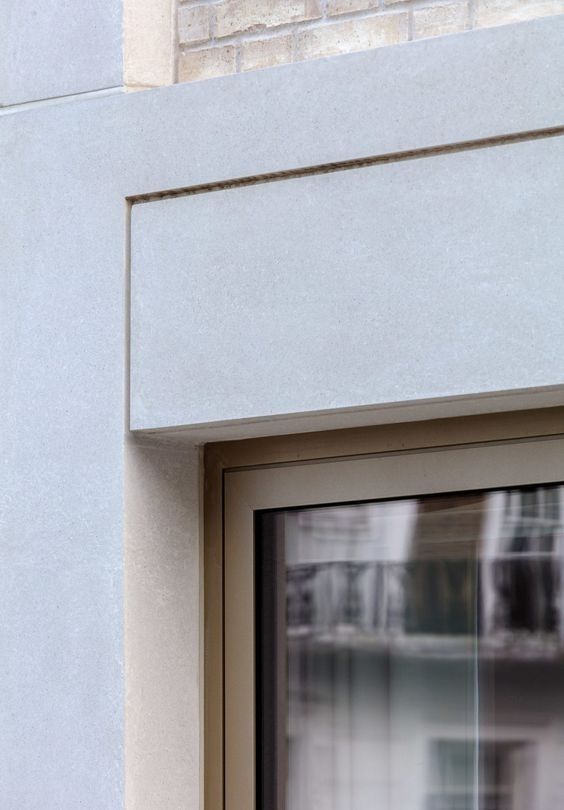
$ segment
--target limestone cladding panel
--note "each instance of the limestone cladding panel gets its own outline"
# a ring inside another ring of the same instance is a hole
[[[177,81],[184,82],[327,56],[377,48],[423,38],[436,37],[465,31],[475,28],[496,26],[564,13],[564,0],[323,0],[178,0]]]
[[[122,18],[123,12],[121,0],[92,0],[82,3],[75,0],[42,0],[41,4],[33,0],[1,3],[0,20],[0,107],[94,91],[106,91],[121,87],[123,72],[122,32]]]
[[[564,138],[551,138],[405,161],[166,199],[134,206],[132,214],[132,377],[132,418],[137,428],[203,424],[267,415],[272,418],[315,411],[377,407],[389,402],[522,389],[530,385],[547,386],[561,379],[562,362],[554,347],[564,347],[562,256],[564,252],[564,218],[558,206],[564,181]],[[541,267],[543,282],[531,286],[531,274]],[[528,189],[525,206],[519,190]]]

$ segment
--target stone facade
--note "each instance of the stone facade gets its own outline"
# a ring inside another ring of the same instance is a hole
[[[217,38],[216,5],[201,0],[186,53],[209,52],[207,70],[242,70],[230,79],[162,86],[176,82],[173,0],[18,1],[0,24],[1,245],[0,392],[0,582],[2,685],[0,696],[0,809],[13,810],[202,810],[203,788],[224,771],[221,740],[210,752],[202,725],[209,710],[222,719],[222,691],[207,693],[204,647],[203,568],[202,443],[275,435],[277,462],[314,457],[319,470],[324,430],[383,424],[376,446],[355,445],[361,453],[385,451],[385,470],[397,470],[394,451],[435,443],[445,491],[564,480],[562,440],[562,413],[524,415],[518,411],[562,405],[564,336],[564,213],[562,209],[564,122],[564,15],[330,59],[311,59],[271,70],[249,70],[293,58],[297,37],[324,27],[348,36],[354,20],[398,17],[385,34],[367,26],[356,47],[400,36],[413,11],[407,3],[330,15],[333,6],[287,4],[288,22],[272,27]],[[464,462],[485,448],[469,446],[457,462],[442,462],[450,431],[428,424],[438,418],[487,413],[485,427],[464,434],[463,441],[496,442],[483,465]],[[402,456],[403,493],[416,491],[434,453]],[[399,495],[388,473],[358,478],[390,489],[353,494],[361,501]],[[542,436],[542,452],[531,452],[537,443],[510,442],[523,435]],[[541,808],[564,807],[554,794]],[[212,793],[205,810],[224,806]],[[310,474],[301,462],[290,475]]]
[[[479,28],[506,24],[564,12],[564,0],[210,0],[178,0],[177,80],[181,82],[198,80],[298,61],[369,49]]]

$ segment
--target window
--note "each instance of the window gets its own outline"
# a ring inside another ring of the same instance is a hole
[[[412,452],[372,454],[303,463],[233,469],[224,474],[223,646],[224,664],[224,801],[226,810],[479,810],[543,810],[564,804],[564,784],[559,763],[564,761],[564,652],[562,580],[564,525],[564,446],[561,437],[423,448]]]
[[[564,532],[564,508],[561,488],[536,487],[523,490],[513,490],[493,496],[500,515],[492,517],[487,539],[488,547],[488,559],[485,563],[484,582],[493,592],[484,598],[490,609],[485,618],[486,624],[499,634],[539,634],[562,635],[563,630],[560,603],[560,570]]]
[[[556,756],[564,752],[550,742],[559,722],[564,724],[564,643],[558,633],[563,606],[559,582],[560,540],[564,532],[564,486],[557,485],[497,491],[448,494],[329,507],[258,512],[255,536],[255,587],[259,664],[257,672],[259,806],[279,810],[399,808],[439,810],[518,810],[538,777],[531,767],[526,785],[520,783],[513,764],[527,745],[527,735],[540,729],[540,742]],[[433,732],[435,716],[443,717],[444,728],[464,733],[465,739],[437,742],[434,747],[435,775],[406,780],[401,767],[416,775],[418,751]],[[536,719],[521,721],[523,741],[512,743],[489,739],[517,723],[522,705]],[[491,598],[482,579],[495,584],[495,613],[504,619],[490,630],[480,621]],[[485,560],[486,549],[491,553],[492,524],[499,527],[494,556]],[[546,791],[559,776],[557,771],[545,774]],[[545,683],[545,690],[531,691],[530,683]],[[551,505],[547,518],[539,514],[544,503]],[[522,504],[515,517],[508,504]]]

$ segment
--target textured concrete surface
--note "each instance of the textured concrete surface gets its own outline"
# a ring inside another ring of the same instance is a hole
[[[140,762],[155,746],[159,728],[168,727],[185,748],[180,761],[175,743],[155,763],[154,780],[160,778],[162,807],[174,810],[181,785],[193,784],[192,807],[199,787],[199,728],[194,726],[196,690],[191,681],[188,704],[178,703],[177,723],[170,726],[171,703],[160,704],[142,690],[128,691],[124,707],[123,571],[125,485],[139,456],[124,458],[128,411],[127,344],[126,195],[131,195],[414,148],[563,124],[563,23],[550,20],[297,65],[197,84],[28,109],[0,116],[0,150],[9,157],[2,165],[0,208],[2,259],[0,338],[0,394],[2,462],[0,466],[1,519],[2,703],[0,794],[3,806],[25,810],[114,810],[124,802],[124,716],[149,718],[128,743],[127,762]],[[519,311],[535,313],[543,284],[553,284],[553,266],[530,259],[559,213],[548,210],[538,238],[525,252],[531,271],[527,290],[523,273],[516,278],[520,296],[531,298]],[[168,579],[170,598],[184,605],[179,588],[195,589],[193,571]],[[143,487],[158,493],[163,472],[156,463],[154,479],[145,466]],[[197,504],[196,475],[179,484],[188,504]],[[536,147],[517,147],[529,155],[526,177],[537,177]],[[157,403],[145,402],[145,416],[155,410],[146,427],[158,426]],[[554,331],[554,302],[548,302],[545,329]],[[185,549],[187,562],[200,539],[190,535]],[[158,594],[162,570],[144,594]],[[550,187],[549,175],[535,186],[537,196]],[[319,414],[310,414],[312,430],[325,424]],[[308,206],[296,180],[296,205]],[[475,248],[467,235],[463,242],[467,259]],[[208,425],[200,438],[213,439],[215,425]],[[207,362],[205,345],[191,347]],[[478,183],[468,170],[461,170],[468,184]],[[538,368],[548,370],[552,360],[541,357]],[[517,189],[525,209],[528,188]],[[519,222],[523,216],[516,201],[512,214]],[[543,337],[532,334],[533,345],[543,346]],[[263,187],[270,196],[279,190],[274,185]],[[449,369],[456,359],[447,345]],[[506,357],[515,358],[514,347],[505,347]],[[557,142],[544,142],[552,155]],[[186,656],[199,656],[195,643]],[[152,565],[140,568],[150,578]]]
[[[202,423],[470,394],[564,383],[564,273],[564,137],[542,140],[176,198],[134,206],[132,228],[132,425],[137,428]]]
[[[115,87],[123,84],[122,46],[122,0],[90,0],[86,3],[69,0],[46,0],[40,3],[29,0],[7,1],[2,4],[0,26],[0,106]]]
[[[94,168],[100,157],[93,155],[77,107],[66,105],[37,113],[20,113],[0,120],[0,143],[11,156],[9,169],[4,170],[2,302],[2,464],[0,472],[2,503],[1,585],[2,715],[0,790],[3,805],[24,810],[80,808],[111,810],[121,806],[123,747],[122,515],[123,509],[123,274],[122,270],[123,210],[118,195],[102,188]]]

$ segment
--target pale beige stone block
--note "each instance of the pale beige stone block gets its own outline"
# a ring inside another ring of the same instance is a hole
[[[321,16],[320,0],[259,0],[227,0],[216,7],[216,36],[220,38],[243,32],[265,28],[270,28],[290,23],[314,19]]]
[[[180,82],[200,80],[231,74],[236,71],[236,48],[230,45],[221,47],[198,50],[181,53],[179,57],[178,78]]]
[[[400,14],[378,15],[373,17],[320,26],[305,30],[298,35],[298,58],[303,59],[314,58],[375,48],[407,41],[408,35],[408,16],[406,12]]]
[[[469,11],[467,3],[457,3],[457,4],[424,8],[414,10],[413,24],[414,38],[421,38],[439,36],[464,31],[469,27]]]
[[[210,30],[209,7],[204,5],[193,7],[180,7],[178,14],[178,40],[180,44],[193,44],[205,42],[210,38]]]
[[[291,63],[293,56],[293,39],[292,35],[287,35],[257,40],[243,42],[241,46],[241,70],[246,71],[263,68],[274,65]]]
[[[564,0],[477,0],[476,9],[476,27],[487,27],[518,22],[536,18],[564,13]]]
[[[328,0],[327,5],[327,11],[330,16],[376,8],[379,6],[379,0]]]
[[[128,88],[154,87],[171,84],[174,80],[175,44],[171,34],[174,22],[171,0],[124,0],[123,9],[124,83]]]

